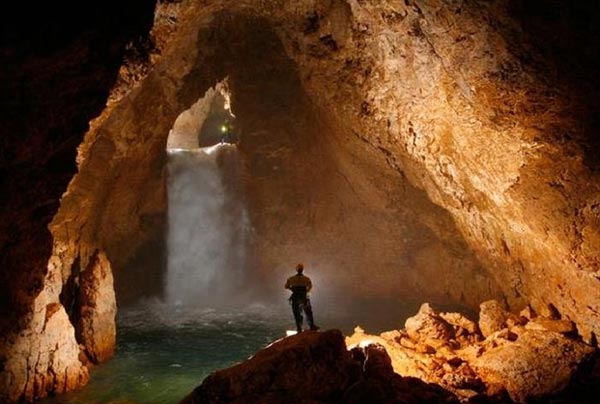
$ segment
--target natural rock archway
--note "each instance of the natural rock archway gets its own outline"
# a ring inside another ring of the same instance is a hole
[[[97,341],[74,329],[60,300],[61,292],[88,271],[121,270],[164,225],[165,199],[164,171],[166,138],[177,116],[222,79],[229,77],[233,106],[241,126],[239,147],[246,161],[247,180],[245,186],[254,233],[251,245],[256,259],[249,264],[257,274],[268,275],[289,265],[288,257],[306,256],[335,285],[358,296],[429,300],[473,305],[495,296],[515,308],[528,301],[540,312],[551,309],[577,324],[578,332],[590,342],[599,331],[598,270],[600,185],[593,156],[591,111],[569,77],[559,80],[547,73],[556,66],[545,57],[518,18],[532,10],[501,1],[482,4],[417,1],[405,3],[344,1],[267,2],[248,0],[205,3],[192,1],[159,5],[153,31],[157,51],[148,59],[130,60],[113,90],[109,104],[91,126],[77,152],[78,173],[71,182],[50,227],[54,245],[28,212],[36,207],[47,221],[57,210],[55,201],[40,207],[33,193],[23,200],[8,200],[26,219],[16,221],[23,237],[3,239],[3,307],[19,307],[4,325],[1,355],[3,392],[8,400],[30,399],[84,384],[88,373],[79,358],[78,342],[84,344],[89,357],[99,361],[110,355],[110,345],[96,350]],[[111,314],[101,317],[101,345],[115,337]],[[63,191],[65,180],[39,190],[56,198]],[[63,163],[72,158],[77,141],[73,140],[57,158]],[[13,199],[20,193],[15,179],[6,189]],[[68,381],[48,378],[49,374],[67,374]],[[44,148],[31,148],[31,156],[44,156]],[[54,361],[29,361],[50,353]],[[77,127],[67,113],[63,127]],[[97,99],[87,116],[99,111]],[[40,172],[50,168],[50,162],[39,166]]]

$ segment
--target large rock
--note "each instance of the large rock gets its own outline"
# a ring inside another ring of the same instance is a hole
[[[487,337],[496,332],[501,330],[506,326],[506,322],[509,317],[509,313],[505,311],[502,305],[497,301],[492,300],[481,303],[479,317],[479,327],[484,337]]]
[[[10,345],[0,346],[0,357],[2,373],[0,373],[0,403],[23,402],[29,402],[45,397],[52,392],[61,393],[78,388],[87,383],[89,376],[88,370],[80,360],[80,350],[75,338],[75,333],[64,308],[59,303],[52,303],[39,307],[42,321],[33,323],[33,332],[24,332],[20,334],[12,341]],[[42,295],[38,300],[44,300]]]
[[[378,369],[390,366],[399,374],[418,378],[429,383],[434,383],[455,394],[463,400],[499,400],[505,402],[510,399],[519,402],[535,399],[543,400],[556,395],[569,384],[569,392],[563,392],[561,397],[572,395],[571,402],[587,402],[572,393],[580,385],[584,385],[587,391],[598,391],[588,387],[598,380],[597,375],[585,378],[585,368],[597,351],[574,336],[571,322],[561,320],[553,320],[538,316],[524,326],[516,325],[503,327],[490,334],[484,341],[478,333],[475,324],[458,313],[444,313],[439,315],[425,304],[418,314],[406,322],[415,330],[395,330],[376,335],[367,334],[363,329],[357,328],[354,334],[346,339],[348,346],[366,346],[365,350],[372,348],[369,344],[382,345],[390,356],[390,365],[378,358],[375,362]],[[466,337],[457,337],[459,344],[452,343],[427,346],[427,350],[422,349],[424,336],[436,335],[437,327],[415,327],[424,324],[440,324],[435,321],[440,316],[452,321],[456,329]],[[497,308],[497,304],[488,304],[484,306]],[[423,329],[430,330],[430,333],[416,332]]]
[[[428,303],[424,303],[420,308],[419,312],[414,316],[407,319],[405,323],[406,332],[413,340],[437,346],[446,342],[453,338],[455,334],[453,326],[432,309]]]
[[[253,403],[276,402],[284,398],[292,403],[309,401],[329,401],[341,397],[344,391],[360,378],[360,364],[354,361],[347,350],[341,333],[335,330],[324,332],[307,332],[279,340],[257,353],[248,360],[225,370],[216,372],[207,377],[199,387],[182,402],[186,404]]]
[[[202,384],[183,400],[182,404],[272,404],[287,403],[291,404],[328,403],[352,404],[365,403],[377,404],[400,403],[452,403],[457,402],[455,397],[438,386],[432,386],[414,378],[404,378],[394,373],[389,356],[383,346],[376,344],[347,351],[341,332],[337,330],[322,332],[307,332],[277,341],[246,361],[227,369],[216,372],[207,377]]]
[[[352,351],[362,364],[363,373],[361,379],[346,391],[341,402],[345,404],[362,404],[367,403],[371,404],[408,403],[458,403],[456,396],[438,385],[426,383],[422,380],[411,377],[403,377],[395,373],[392,365],[392,361],[384,346],[377,343],[373,343],[361,348],[354,348]]]
[[[116,326],[115,322],[116,312],[116,301],[113,283],[113,277],[110,263],[103,252],[97,251],[90,262],[87,269],[80,274],[79,305],[79,313],[76,325],[76,331],[79,342],[84,345],[86,353],[93,362],[98,363],[102,362],[113,356],[116,345]]]
[[[507,391],[513,401],[523,402],[555,393],[565,388],[582,365],[586,363],[594,353],[593,348],[579,341],[567,338],[560,333],[536,330],[531,330],[516,326],[514,330],[517,337],[516,341],[504,340],[497,340],[497,346],[487,350],[469,363],[488,387],[488,393],[495,394],[503,390]]]

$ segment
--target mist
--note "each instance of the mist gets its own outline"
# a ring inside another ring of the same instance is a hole
[[[248,228],[248,220],[241,190],[241,161],[236,146],[227,144],[218,144],[211,147],[186,150],[170,150],[168,154],[168,185],[167,272],[165,290],[165,299],[168,304],[191,307],[222,306],[235,301],[244,282],[246,266],[246,244]]]

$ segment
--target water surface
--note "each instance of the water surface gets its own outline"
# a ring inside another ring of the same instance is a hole
[[[246,359],[259,349],[284,336],[286,330],[295,328],[291,311],[285,304],[275,307],[271,305],[255,304],[240,308],[214,309],[209,308],[195,309],[171,306],[158,302],[147,302],[134,308],[120,310],[117,320],[118,329],[117,348],[115,357],[106,363],[92,368],[90,383],[82,390],[39,401],[43,404],[81,404],[100,403],[123,404],[173,404],[178,402],[195,388],[210,373]],[[393,323],[400,324],[403,320],[403,314],[390,308],[372,311],[374,307],[368,307],[371,314],[358,308],[330,310],[325,311],[325,307],[315,305],[315,319],[324,328],[340,328],[345,334],[350,333],[355,325],[360,324],[372,333],[394,328]],[[372,316],[379,311],[382,316]]]

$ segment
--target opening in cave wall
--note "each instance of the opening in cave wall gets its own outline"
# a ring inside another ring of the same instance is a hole
[[[176,121],[167,141],[167,191],[168,195],[167,214],[167,264],[165,284],[165,300],[170,304],[189,306],[202,306],[219,307],[237,300],[239,296],[252,291],[248,286],[246,270],[246,247],[249,225],[243,190],[244,165],[236,144],[235,118],[230,107],[226,82],[221,82],[211,89],[188,110],[181,114]]]

